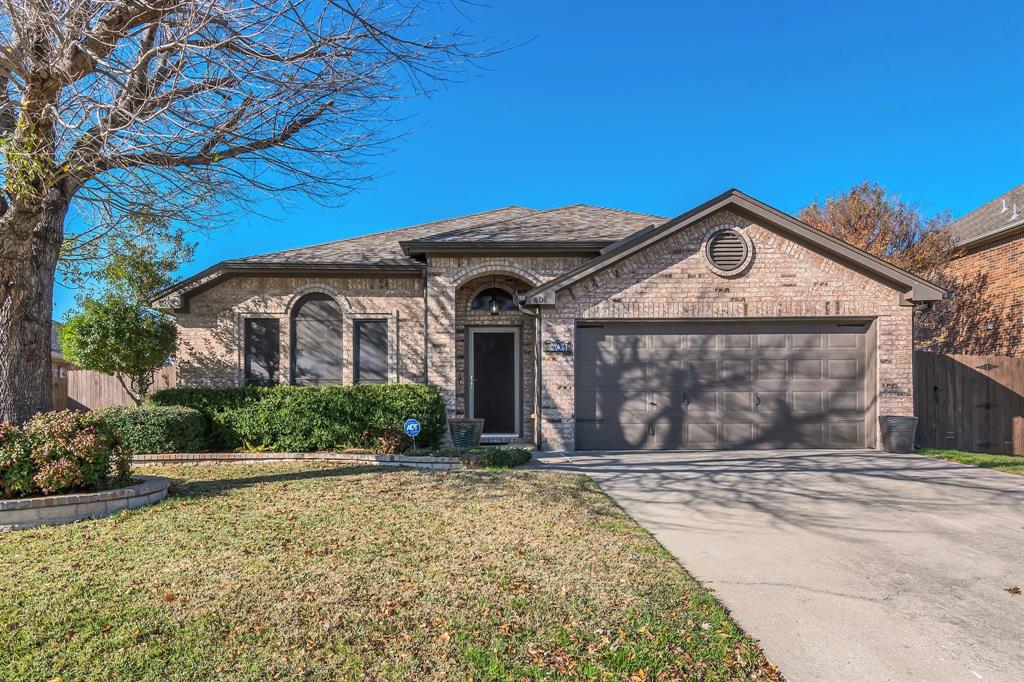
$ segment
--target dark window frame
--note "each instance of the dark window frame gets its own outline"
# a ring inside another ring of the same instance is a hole
[[[390,336],[391,331],[388,318],[357,318],[352,320],[352,381],[353,385],[374,384],[385,384],[391,382],[391,372],[392,364],[390,348],[391,341]],[[365,379],[364,376],[366,372],[362,366],[363,330],[366,325],[380,325],[383,330],[383,346],[378,349],[382,351],[383,359],[383,367],[380,371],[379,378]]]
[[[281,367],[281,348],[280,319],[273,317],[252,316],[243,319],[243,385],[273,385],[279,383]],[[254,325],[260,323],[273,329],[274,338],[272,364],[267,370],[268,378],[264,379],[252,375],[252,367],[253,335],[250,333]]]
[[[344,379],[344,311],[333,296],[324,292],[314,291],[304,295],[294,303],[289,316],[290,337],[289,342],[289,385],[343,385]],[[324,379],[304,380],[300,381],[299,370],[300,322],[322,322],[336,327],[338,332],[337,343],[337,359],[336,374]]]

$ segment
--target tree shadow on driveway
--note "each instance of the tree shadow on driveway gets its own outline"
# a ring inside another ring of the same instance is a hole
[[[905,532],[898,523],[889,523],[897,516],[914,515],[939,516],[953,523],[963,514],[984,509],[992,523],[1014,525],[1024,505],[1024,478],[910,454],[902,455],[877,452],[817,451],[780,452],[573,453],[566,459],[542,465],[544,469],[570,471],[590,475],[623,506],[665,501],[665,518],[658,521],[671,527],[716,530],[723,521],[757,528],[793,526],[825,533],[840,529],[843,535],[855,530],[890,533]],[[673,514],[673,509],[687,512]]]

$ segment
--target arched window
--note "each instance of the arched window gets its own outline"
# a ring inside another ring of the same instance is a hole
[[[296,385],[342,384],[342,310],[330,296],[320,293],[312,293],[297,301],[292,313],[291,357],[292,371],[292,383]]]
[[[495,315],[501,312],[518,310],[513,295],[504,289],[497,287],[490,287],[482,291],[475,297],[471,303],[470,308],[471,312],[486,312]]]

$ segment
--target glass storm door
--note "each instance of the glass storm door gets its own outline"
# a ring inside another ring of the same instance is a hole
[[[484,419],[483,432],[485,436],[519,436],[520,412],[519,388],[520,378],[520,341],[518,328],[478,328],[469,330],[469,397],[469,416]]]

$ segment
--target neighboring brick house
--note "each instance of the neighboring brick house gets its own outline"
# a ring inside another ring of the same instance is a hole
[[[955,255],[945,272],[950,290],[949,297],[921,316],[916,335],[919,349],[950,354],[1024,356],[1024,183],[965,215],[948,226],[958,246]]]
[[[942,290],[733,189],[673,219],[584,205],[542,210],[511,207],[303,248],[222,262],[157,294],[153,304],[173,314],[181,330],[177,358],[180,386],[233,386],[248,383],[322,383],[427,382],[439,387],[451,415],[484,417],[487,440],[532,442],[544,449],[647,448],[875,447],[878,415],[912,415],[912,338],[914,305],[940,300]]]

